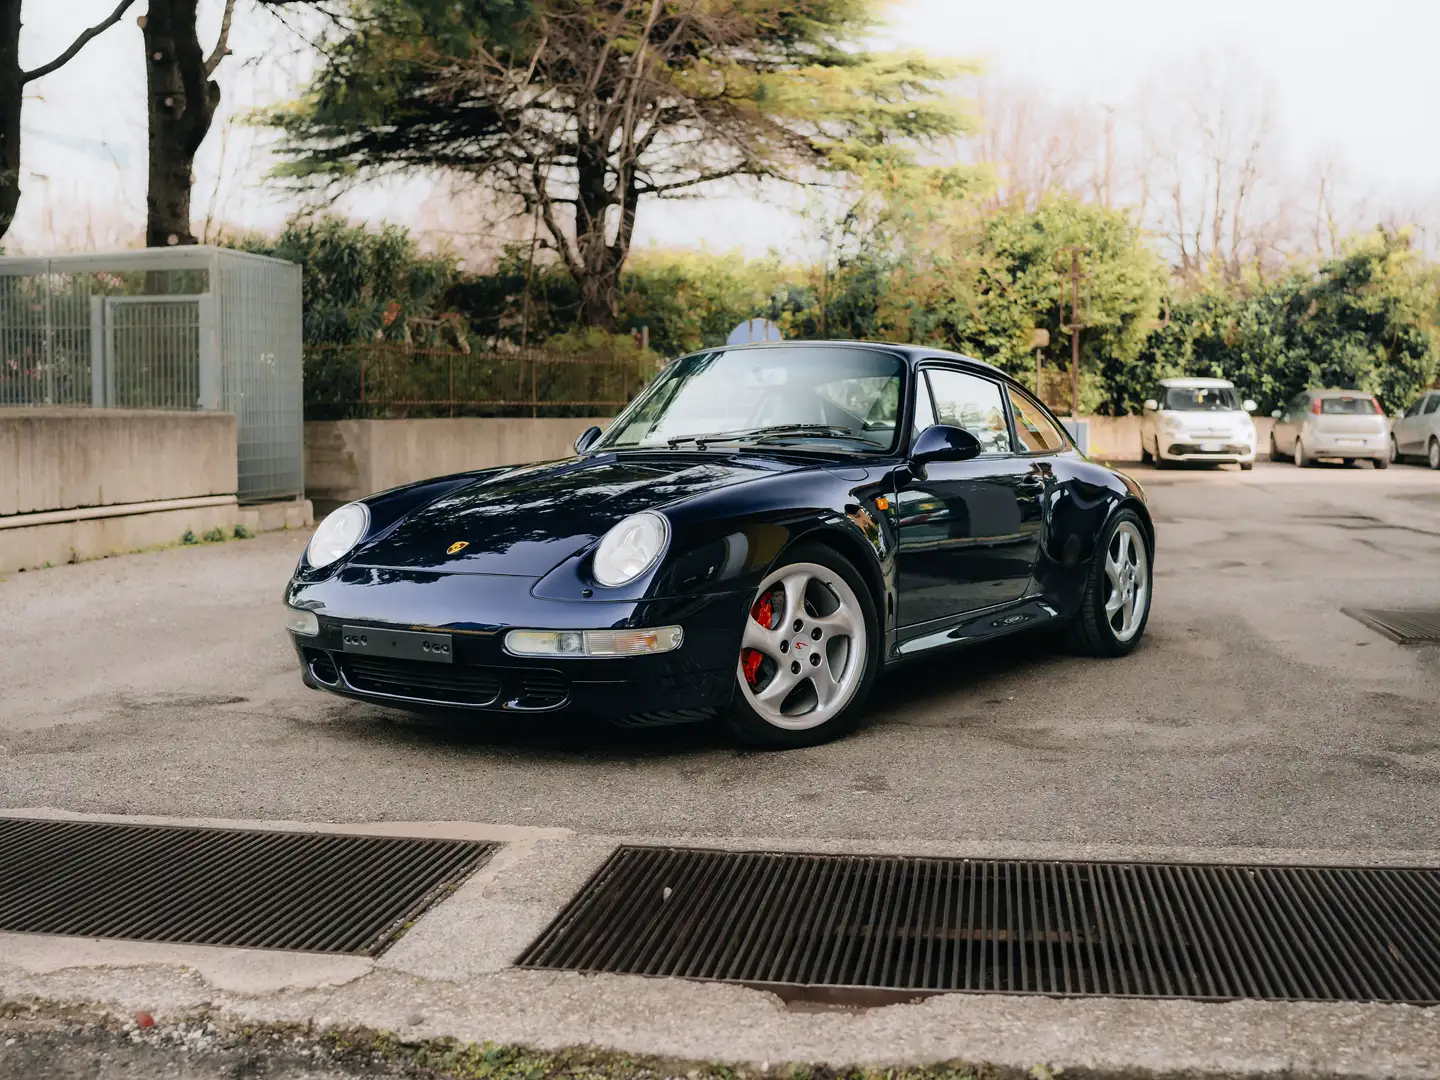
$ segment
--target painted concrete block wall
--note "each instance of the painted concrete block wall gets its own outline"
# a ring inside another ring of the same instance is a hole
[[[67,408],[0,408],[0,516],[58,510],[234,494],[238,483],[236,419],[229,413]]]
[[[590,425],[606,426],[610,418],[438,418],[414,420],[366,420],[314,421],[305,423],[306,467],[306,492],[319,513],[355,498],[422,479],[464,471],[570,457],[575,438]]]

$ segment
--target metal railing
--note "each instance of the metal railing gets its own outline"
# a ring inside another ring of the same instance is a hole
[[[632,356],[550,354],[536,350],[466,352],[451,349],[417,348],[397,342],[352,345],[307,345],[305,349],[305,419],[408,418],[451,416],[568,416],[613,414],[628,404],[656,372],[652,361]]]

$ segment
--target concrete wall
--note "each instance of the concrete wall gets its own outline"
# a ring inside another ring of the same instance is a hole
[[[1090,456],[1098,461],[1139,462],[1141,455],[1140,428],[1140,416],[1107,417],[1095,416],[1088,418],[1090,430]],[[1257,431],[1257,455],[1262,459],[1268,457],[1270,435],[1274,420],[1267,416],[1256,416],[1254,419]]]
[[[236,418],[229,413],[53,408],[0,408],[0,517],[13,514],[234,494],[237,489],[237,453]]]
[[[605,426],[610,418],[453,418],[412,420],[367,420],[313,421],[305,423],[306,493],[320,514],[348,501],[385,489],[440,475],[497,466],[557,459],[572,455],[574,438],[591,425]]]

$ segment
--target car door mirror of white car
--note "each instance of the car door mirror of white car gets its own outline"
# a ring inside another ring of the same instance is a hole
[[[1154,399],[1147,399],[1143,404],[1143,408],[1147,411],[1154,411],[1158,410],[1158,402]]]
[[[1252,399],[1247,399],[1242,403],[1242,408],[1248,413],[1254,413],[1258,408],[1257,403]]]
[[[1273,410],[1270,415],[1276,419],[1280,419],[1283,414],[1282,410],[1277,408]]]

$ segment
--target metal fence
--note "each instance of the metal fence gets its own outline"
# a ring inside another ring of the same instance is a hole
[[[275,259],[215,247],[190,247],[46,258],[0,257],[0,407],[48,405],[164,409],[221,409],[237,414],[240,498],[250,500],[299,496],[303,491],[301,272],[298,266]]]
[[[576,416],[613,414],[626,406],[655,373],[653,361],[621,356],[560,356],[533,350],[466,353],[458,350],[419,348],[389,342],[359,345],[305,346],[306,419],[403,418],[446,416]]]

